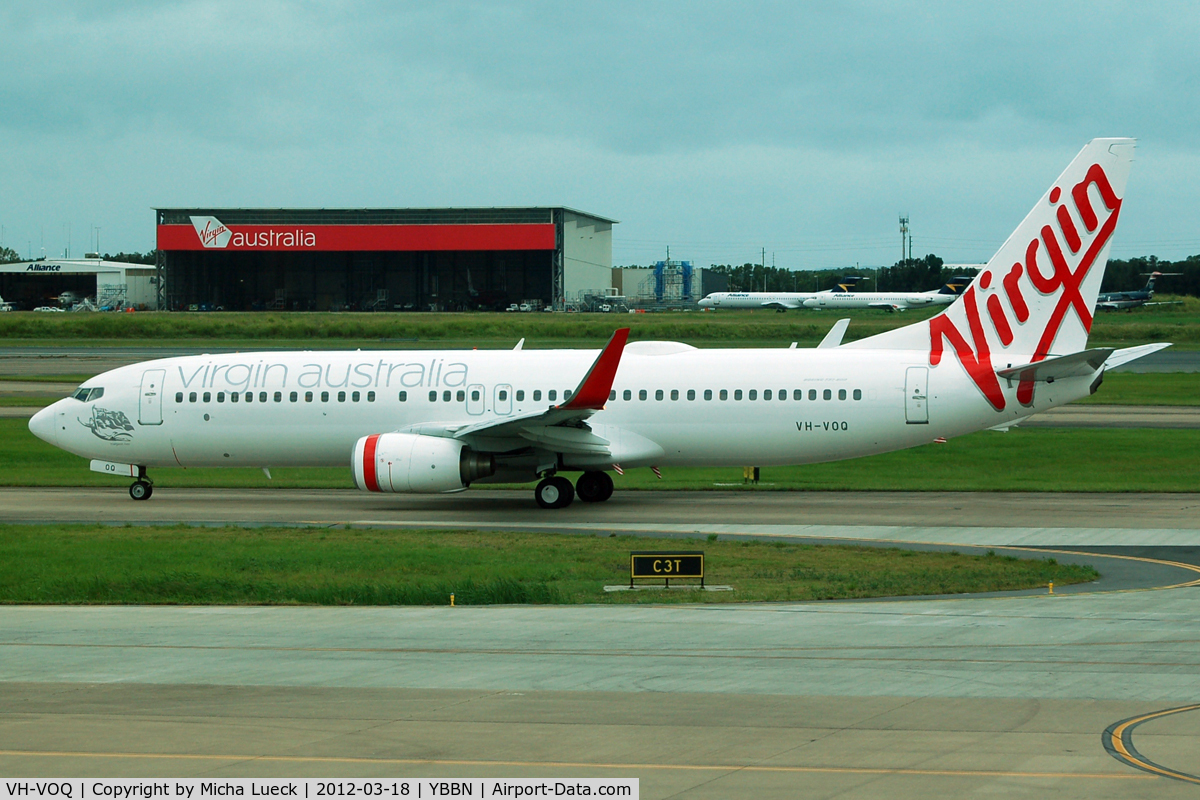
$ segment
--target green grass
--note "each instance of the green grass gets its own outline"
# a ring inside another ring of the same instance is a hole
[[[1018,428],[1005,433],[986,431],[931,445],[872,457],[817,465],[763,468],[759,487],[744,487],[740,468],[665,468],[661,482],[646,468],[614,477],[617,489],[742,490],[1050,491],[1131,492],[1200,491],[1200,430]],[[87,461],[60,450],[31,436],[25,420],[0,419],[0,486],[124,486],[120,480],[89,471]],[[348,462],[345,468],[274,468],[271,482],[256,468],[163,468],[150,471],[157,487],[353,488]]]
[[[0,525],[0,603],[67,604],[207,604],[447,605],[452,592],[457,604],[730,602],[859,598],[995,591],[1094,581],[1099,575],[1090,567],[1058,564],[1054,559],[1023,560],[992,554],[981,556],[880,548],[723,541],[705,541],[707,583],[734,585],[735,592],[603,592],[603,585],[627,582],[629,550],[679,549],[679,542],[635,537],[597,537],[515,533],[323,529],[58,526]]]
[[[1104,375],[1103,383],[1097,393],[1076,402],[1087,405],[1140,405],[1195,406],[1200,405],[1200,373],[1151,373],[1109,372]]]
[[[865,308],[843,312],[794,311],[780,314],[773,311],[670,312],[649,314],[362,313],[256,312],[104,314],[57,315],[22,313],[0,314],[0,337],[7,345],[69,343],[74,346],[154,343],[187,346],[304,348],[343,347],[403,348],[510,347],[525,336],[528,347],[599,347],[617,327],[630,326],[632,340],[678,340],[701,346],[785,346],[793,340],[809,346],[818,342],[839,317],[853,319],[845,338],[850,341],[928,318],[937,309],[917,310],[894,314]],[[1147,307],[1130,313],[1097,314],[1092,333],[1093,346],[1112,344],[1119,346],[1167,340],[1183,346],[1200,346],[1200,298],[1187,298],[1179,305]]]

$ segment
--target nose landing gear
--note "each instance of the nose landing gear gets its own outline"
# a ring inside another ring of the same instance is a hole
[[[138,466],[139,478],[129,487],[129,493],[132,499],[139,501],[149,499],[152,494],[152,483],[146,474],[146,468]]]

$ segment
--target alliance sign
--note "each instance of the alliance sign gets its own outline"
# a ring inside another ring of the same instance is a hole
[[[554,224],[328,225],[227,225],[214,216],[189,216],[191,225],[159,225],[157,231],[157,248],[166,251],[226,250],[231,251],[408,251],[555,250],[556,238]]]

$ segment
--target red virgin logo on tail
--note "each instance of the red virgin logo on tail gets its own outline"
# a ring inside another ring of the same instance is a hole
[[[1080,290],[1084,280],[1115,229],[1122,201],[1114,192],[1102,167],[1093,163],[1082,180],[1069,191],[1077,218],[1084,224],[1086,243],[1062,198],[1062,190],[1056,186],[1049,195],[1058,229],[1047,223],[1026,247],[1024,261],[1015,262],[1001,281],[1001,287],[986,296],[987,321],[1003,349],[1010,346],[1026,323],[1045,325],[1033,351],[1032,362],[1042,361],[1048,354],[1069,310],[1073,309],[1085,331],[1090,331],[1092,313]],[[996,411],[1002,411],[1007,405],[993,366],[984,317],[980,314],[976,285],[969,287],[961,299],[971,339],[970,343],[946,311],[930,320],[930,365],[940,364],[947,339],[966,372]],[[1059,296],[1052,310],[1033,319],[1024,292],[1031,289],[1044,297]],[[1032,381],[1021,381],[1016,397],[1022,405],[1032,404],[1034,386]],[[1092,204],[1089,188],[1094,186],[1104,204],[1107,215],[1102,224]],[[979,290],[989,290],[994,279],[991,270],[986,270],[978,279]],[[1073,270],[1069,262],[1079,256]],[[1049,274],[1044,273],[1048,260]],[[1039,265],[1040,250],[1044,254]]]

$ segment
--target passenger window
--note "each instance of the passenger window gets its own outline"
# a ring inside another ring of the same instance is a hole
[[[193,392],[192,391],[189,395],[189,403],[195,403],[197,400],[197,393]]]
[[[671,392],[671,400],[676,402],[679,398],[679,391],[674,389]]]
[[[772,399],[772,390],[768,389],[769,390],[764,390],[763,395],[763,400],[768,401]]]
[[[655,397],[656,401],[662,401],[664,397],[664,393],[662,389],[658,389],[655,393]]]
[[[211,400],[211,394],[210,392],[206,392],[204,393],[203,394],[203,399],[202,397],[204,403],[209,403]]]
[[[337,397],[337,402],[345,402],[346,398],[346,391],[339,391]]]
[[[273,398],[274,402],[278,403],[282,402],[282,392],[278,391],[274,393]],[[292,402],[295,402],[296,398],[296,391],[291,393]]]
[[[369,391],[366,398],[368,402],[375,402],[376,397],[376,393],[373,391]]]
[[[361,396],[359,391],[354,391],[351,396],[351,400],[356,403],[360,401]]]
[[[298,398],[298,393],[294,391],[290,392],[289,399],[290,402],[297,402]],[[282,392],[275,392],[275,402],[282,402]],[[306,401],[311,402],[313,393],[309,392],[306,395]]]
[[[711,389],[709,389],[704,391],[704,400],[708,401],[712,400],[713,393]]]
[[[456,393],[456,402],[465,402],[465,390],[458,390]],[[516,399],[521,399],[520,395],[523,393],[518,392],[518,398]]]
[[[862,396],[862,393],[860,389],[853,389],[853,399],[857,401],[861,400]]]
[[[540,401],[542,396],[541,390],[534,390],[533,392],[532,399],[535,401]],[[473,399],[478,400],[478,397],[473,397]]]
[[[813,401],[817,399],[817,390],[811,388],[808,392],[808,400]]]
[[[739,389],[734,391],[734,401],[738,401],[742,400],[743,393],[741,389]]]
[[[313,392],[310,391],[305,393],[305,402],[313,402]]]
[[[515,393],[515,397],[516,401],[520,402],[524,401],[525,397],[525,390],[517,390]],[[460,391],[460,395],[462,394]]]
[[[832,391],[829,389],[825,389],[823,392],[823,399],[827,401],[832,399]]]
[[[838,399],[843,401],[847,399],[847,391],[844,389],[838,389]]]
[[[254,398],[254,392],[246,392],[245,402],[252,403]]]
[[[614,390],[610,390],[609,401],[615,401],[616,399],[616,391]]]
[[[623,399],[627,401],[632,400],[632,395],[631,390],[627,389],[623,391]]]
[[[326,391],[321,393],[320,398],[321,402],[329,402],[329,392]]]
[[[696,393],[694,389],[689,389],[687,392],[687,400],[694,401],[696,397]]]
[[[400,391],[398,394],[398,398],[399,402],[407,402],[407,391]]]
[[[450,402],[452,397],[451,391],[445,390],[442,397],[443,402]]]
[[[218,392],[215,400],[219,403],[223,403],[225,398],[225,392]]]
[[[428,395],[429,402],[437,402],[437,391],[430,391]]]
[[[793,400],[799,401],[803,399],[803,391],[799,389],[795,389],[793,392]]]
[[[779,401],[786,401],[787,397],[787,389],[782,389],[784,390],[779,390],[778,397]]]
[[[548,391],[547,395],[548,401],[555,401],[557,397],[557,393],[554,389]]]
[[[752,401],[757,400],[757,390],[748,390],[748,399]]]
[[[238,392],[231,392],[230,395],[230,403],[237,403],[240,396]]]
[[[259,392],[259,402],[264,403],[268,402],[268,392]]]
[[[175,399],[176,403],[182,403],[183,401],[183,393],[181,392],[177,392],[175,396]]]
[[[724,401],[728,399],[728,391],[724,389],[719,391],[719,400]]]
[[[573,393],[573,390],[564,390],[563,397],[564,401],[569,400]]]
[[[639,400],[643,401],[647,400],[648,396],[647,390],[641,389],[638,393]]]

